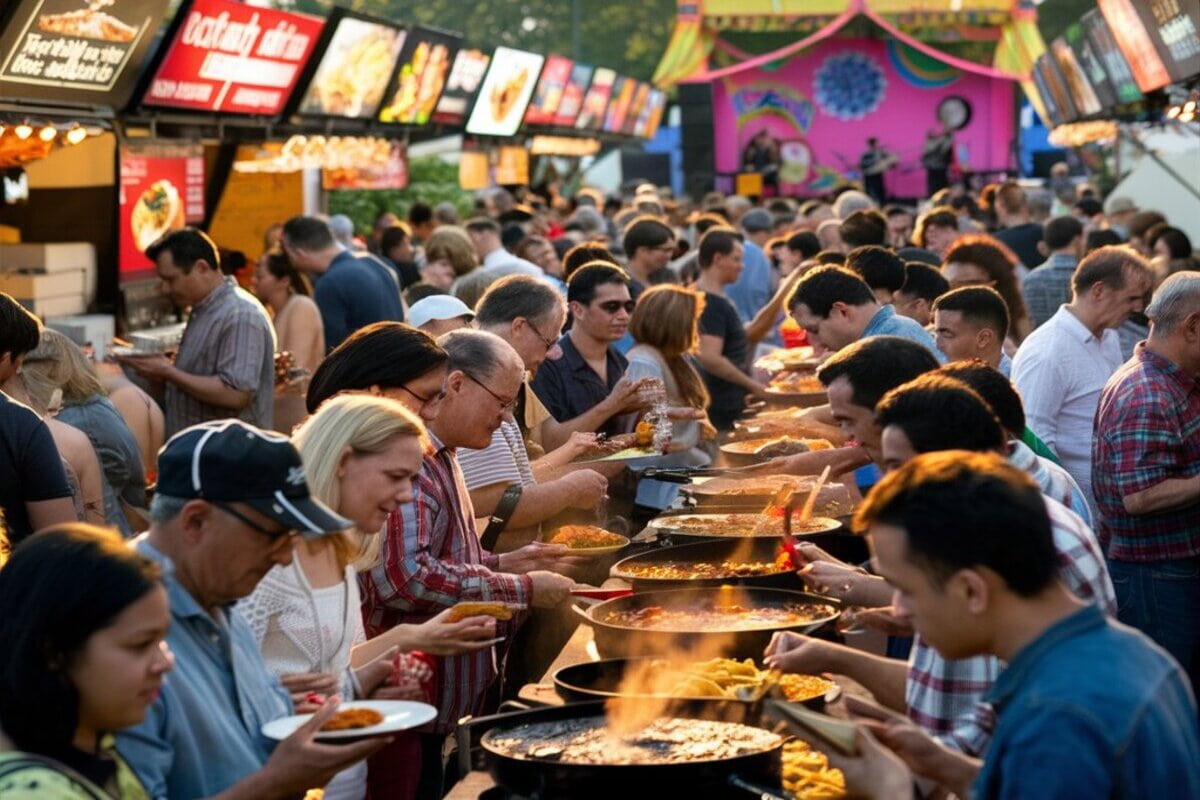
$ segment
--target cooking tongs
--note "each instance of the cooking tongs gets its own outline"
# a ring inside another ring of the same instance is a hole
[[[744,474],[760,465],[753,465],[748,467],[730,468],[698,467],[679,467],[675,468],[661,467],[649,467],[635,472],[639,477],[667,482],[685,484],[690,483],[694,477],[717,477],[731,474],[735,475]]]

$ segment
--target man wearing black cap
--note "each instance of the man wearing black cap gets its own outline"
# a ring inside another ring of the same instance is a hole
[[[278,745],[261,734],[263,724],[293,713],[289,695],[265,665],[248,624],[231,605],[249,594],[272,567],[291,563],[296,536],[317,537],[343,530],[353,525],[310,496],[300,456],[286,437],[233,420],[221,420],[187,428],[168,441],[158,459],[158,489],[150,508],[151,528],[136,544],[138,550],[162,565],[173,620],[166,641],[177,663],[142,723],[118,735],[118,750],[137,773],[151,798],[211,797],[256,798],[294,796],[327,783],[334,774],[368,756],[388,741],[378,738],[347,745],[320,744],[312,738],[332,714],[337,703],[327,703],[314,717]]]

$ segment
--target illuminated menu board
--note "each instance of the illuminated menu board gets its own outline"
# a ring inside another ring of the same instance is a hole
[[[637,82],[631,78],[622,76],[617,78],[613,88],[611,98],[605,115],[602,131],[613,133],[620,133],[637,87]]]
[[[487,71],[491,56],[481,50],[473,49],[460,49],[456,57],[446,85],[436,107],[433,117],[433,122],[452,125],[459,125],[465,122],[471,102],[477,93]]]
[[[571,77],[573,63],[571,59],[551,54],[546,60],[524,120],[527,125],[548,125],[553,123],[559,106]]]
[[[354,15],[338,8],[327,24],[324,47],[297,109],[299,115],[367,119],[375,117],[381,104],[406,37],[406,30],[384,22]]]
[[[617,75],[613,70],[605,68],[597,68],[594,72],[590,86],[584,98],[581,110],[576,121],[575,128],[582,130],[598,130],[602,129],[606,112]]]
[[[594,68],[588,65],[575,64],[572,69],[570,78],[563,91],[562,98],[554,115],[553,126],[568,127],[574,126],[583,106],[585,96],[591,81]]]
[[[510,136],[516,133],[523,119],[545,59],[542,55],[499,46],[493,53],[491,62],[466,125],[466,132],[473,135]]]
[[[452,65],[461,45],[461,37],[451,33],[416,26],[409,33],[400,55],[396,72],[379,115],[380,122],[416,125],[426,125],[432,118],[449,80]]]
[[[1080,68],[1096,95],[1101,108],[1110,108],[1118,103],[1116,94],[1099,55],[1085,34],[1082,23],[1075,23],[1067,28],[1062,38],[1071,49]]]
[[[661,123],[666,107],[666,95],[662,90],[651,88],[646,106],[642,109],[633,131],[634,135],[642,138],[653,139]]]
[[[1035,61],[1032,75],[1048,116],[1050,125],[1057,126],[1073,120],[1076,116],[1054,64],[1054,59],[1046,52]]]
[[[95,8],[78,0],[19,0],[0,33],[0,97],[120,108],[128,102],[139,69],[168,5],[168,0],[115,0]],[[0,8],[10,6],[10,0],[4,0]]]
[[[1051,42],[1050,50],[1065,81],[1065,86],[1078,113],[1082,118],[1101,112],[1101,105],[1098,97],[1076,58],[1074,51],[1062,36]]]
[[[1082,16],[1081,22],[1087,39],[1093,47],[1103,66],[1120,104],[1137,102],[1142,99],[1143,95],[1129,66],[1117,44],[1105,19],[1098,9],[1093,9]]]
[[[1142,0],[1134,6],[1158,47],[1172,81],[1184,81],[1200,72],[1200,3],[1196,0]]]
[[[648,102],[651,87],[648,83],[638,82],[620,130],[623,135],[633,135],[639,117]]]
[[[315,48],[324,24],[320,18],[248,6],[232,0],[194,0],[181,14],[172,39],[142,99],[142,105],[258,115],[275,115],[282,112],[305,64]]]
[[[1124,55],[1141,91],[1148,92],[1158,89],[1170,83],[1171,77],[1150,33],[1130,0],[1098,0],[1099,7],[1117,44]]]

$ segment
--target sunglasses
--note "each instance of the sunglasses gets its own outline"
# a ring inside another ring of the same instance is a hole
[[[632,300],[626,301],[619,301],[614,300],[598,303],[596,307],[609,314],[615,314],[623,308],[626,312],[632,314],[636,306],[636,302]]]

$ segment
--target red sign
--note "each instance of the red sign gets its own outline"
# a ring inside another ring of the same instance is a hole
[[[571,59],[551,54],[547,59],[530,105],[524,120],[525,124],[546,125],[552,123],[571,75],[573,63]]]
[[[174,38],[141,102],[146,105],[259,115],[275,115],[282,111],[322,29],[323,23],[319,18],[250,6],[231,0],[193,0],[176,30]]]
[[[153,265],[144,254],[145,249],[164,234],[193,222],[202,222],[205,214],[204,199],[204,159],[199,147],[158,147],[141,153],[122,147],[120,159],[119,236],[119,271],[120,275],[152,269]]]

